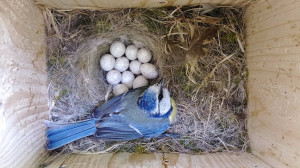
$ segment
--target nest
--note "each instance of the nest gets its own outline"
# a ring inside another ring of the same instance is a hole
[[[247,72],[244,55],[243,8],[221,7],[206,5],[184,7],[172,7],[149,9],[126,9],[95,11],[79,10],[70,10],[70,11],[45,8],[44,13],[47,29],[47,57],[49,85],[49,93],[51,120],[69,122],[83,119],[92,112],[94,108],[102,104],[110,98],[111,87],[106,83],[99,65],[100,56],[107,53],[110,44],[116,40],[121,40],[127,43],[133,43],[139,46],[147,46],[151,51],[162,78],[176,102],[179,110],[176,122],[168,129],[167,133],[179,134],[179,137],[166,137],[119,142],[99,140],[88,137],[78,140],[56,151],[79,153],[90,153],[117,152],[121,151],[142,153],[149,152],[169,152],[192,153],[240,150],[247,151],[249,147],[246,126],[247,105],[246,84]]]

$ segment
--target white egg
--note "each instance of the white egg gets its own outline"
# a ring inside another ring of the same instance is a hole
[[[100,67],[105,71],[109,71],[113,69],[115,65],[115,59],[112,55],[108,54],[106,54],[102,56],[100,60]]]
[[[110,52],[113,56],[117,58],[122,56],[123,54],[124,56],[125,51],[125,47],[124,43],[120,41],[115,41],[117,42],[113,42],[110,47]]]
[[[158,72],[156,66],[152,64],[148,63],[144,63],[146,64],[142,64],[140,67],[142,75],[148,79],[154,79],[158,76]]]
[[[122,72],[128,69],[129,65],[129,60],[125,57],[119,57],[121,58],[117,58],[116,61],[115,66],[114,68],[119,71]]]
[[[128,91],[129,90],[127,86],[123,84],[118,84],[114,86],[113,89],[113,94],[116,96],[124,93]]]
[[[108,83],[113,85],[117,84],[121,81],[122,77],[121,73],[117,70],[112,70],[108,72],[106,76],[106,79]]]
[[[126,85],[129,89],[132,88],[134,79],[134,74],[130,71],[124,71],[122,74],[122,78],[121,83]]]
[[[152,57],[151,53],[148,49],[144,48],[142,48],[138,50],[137,55],[138,60],[143,63],[146,63],[150,61]]]
[[[126,57],[130,60],[134,60],[137,59],[137,55],[138,49],[135,45],[129,45],[126,49],[125,53]]]
[[[132,72],[137,75],[141,74],[140,68],[141,64],[141,62],[137,60],[133,60],[132,62],[131,60],[129,67]]]
[[[144,76],[140,75],[141,76],[136,77],[134,81],[133,82],[133,89],[141,87],[146,86],[148,85],[148,81]]]

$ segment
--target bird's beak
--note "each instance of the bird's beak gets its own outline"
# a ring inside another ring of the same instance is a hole
[[[175,122],[177,113],[177,107],[175,102],[174,99],[171,98],[171,104],[172,108],[173,108],[171,113],[169,117],[169,120],[171,124]]]
[[[158,83],[157,85],[162,88],[164,84],[163,81],[163,79],[161,79]]]

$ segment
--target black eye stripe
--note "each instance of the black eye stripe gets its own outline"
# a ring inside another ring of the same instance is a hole
[[[163,95],[160,93],[158,97],[159,101],[161,101],[163,99]]]
[[[161,101],[163,97],[163,90],[164,89],[160,88],[160,92],[158,96],[159,101]]]
[[[142,97],[143,96],[139,97],[138,96],[138,101],[137,101],[139,105]]]

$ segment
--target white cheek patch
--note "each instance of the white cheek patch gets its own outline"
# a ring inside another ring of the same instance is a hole
[[[160,89],[161,88],[155,85],[154,86],[150,86],[147,90],[148,90],[154,93],[159,93]]]
[[[159,104],[159,109],[160,115],[164,115],[165,114],[170,110],[171,106],[171,102],[170,95],[167,89],[164,88],[163,91],[163,97]]]

